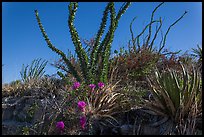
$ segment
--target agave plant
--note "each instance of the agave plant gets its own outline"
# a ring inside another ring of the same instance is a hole
[[[182,117],[185,120],[186,117],[191,114],[192,108],[196,105],[198,109],[196,115],[195,112],[193,117],[199,116],[198,115],[203,112],[202,111],[202,96],[201,81],[201,77],[198,72],[197,69],[193,68],[193,71],[190,75],[188,71],[181,63],[182,70],[182,74],[179,73],[172,69],[168,69],[168,70],[163,72],[159,72],[157,68],[155,72],[154,78],[152,78],[148,77],[148,81],[151,88],[151,92],[154,100],[150,101],[146,100],[144,106],[150,109],[160,115],[166,116],[171,118],[174,122],[178,122]]]

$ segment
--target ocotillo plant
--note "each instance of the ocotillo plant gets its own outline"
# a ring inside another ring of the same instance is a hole
[[[51,42],[48,37],[43,27],[39,17],[38,12],[39,11],[35,10],[36,17],[41,31],[47,43],[49,48],[61,56],[61,57],[66,64],[69,69],[71,74],[78,80],[76,81],[82,82],[83,79],[86,84],[93,83],[97,83],[98,81],[107,82],[109,63],[109,61],[111,46],[114,37],[114,33],[118,25],[119,20],[128,8],[130,6],[130,2],[127,2],[123,4],[116,16],[114,4],[113,2],[109,2],[106,7],[103,13],[102,21],[100,25],[100,27],[95,38],[95,43],[91,52],[91,56],[88,56],[85,50],[82,46],[78,33],[74,25],[74,21],[76,13],[78,7],[78,3],[76,2],[70,2],[69,7],[68,5],[69,12],[68,25],[73,43],[75,47],[75,51],[79,60],[80,66],[80,70],[82,74],[83,77],[80,77],[77,71],[63,52],[55,47]],[[105,36],[103,40],[101,40],[101,38],[104,32],[109,12],[110,12],[110,25],[108,31]]]
[[[138,53],[142,47],[143,46],[147,48],[147,49],[151,51],[155,51],[155,48],[153,47],[156,39],[158,38],[158,33],[161,31],[161,35],[162,35],[159,48],[157,52],[159,54],[161,53],[164,48],[164,47],[166,43],[167,36],[173,26],[177,24],[187,13],[187,11],[186,11],[174,22],[169,26],[164,36],[161,30],[161,29],[163,24],[163,20],[160,16],[160,18],[156,20],[154,18],[155,13],[158,9],[160,7],[165,3],[163,2],[156,6],[155,8],[152,12],[150,21],[139,34],[135,37],[134,36],[133,30],[132,27],[133,22],[136,20],[136,17],[134,17],[130,24],[131,41],[130,39],[129,44],[130,46],[132,42],[132,47],[134,51],[134,52]],[[157,24],[156,29],[154,34],[153,36],[153,32],[152,28],[154,24]],[[144,33],[145,33],[147,29],[149,29],[148,33],[145,37]],[[144,36],[143,40],[143,44],[141,41],[140,43],[141,36]],[[177,52],[173,53],[176,54],[177,54]],[[168,52],[167,54],[169,54]]]

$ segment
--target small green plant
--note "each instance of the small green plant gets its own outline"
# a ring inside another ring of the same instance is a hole
[[[14,80],[16,81],[12,81],[10,84],[10,86],[17,87],[20,85],[21,85],[21,81],[19,80]]]
[[[197,63],[197,66],[201,72],[202,74],[202,45],[201,47],[198,45],[197,44],[197,49],[193,48],[192,47],[193,52],[192,56],[196,57],[198,59],[196,65]]]
[[[47,63],[47,61],[45,61],[45,60],[41,62],[42,59],[34,59],[32,62],[30,68],[29,65],[24,66],[24,65],[23,63],[22,70],[20,72],[21,78],[24,83],[28,83],[32,80],[37,80],[43,76],[45,72],[44,69],[46,67]]]
[[[48,37],[43,27],[39,17],[38,12],[39,11],[35,10],[36,17],[38,22],[38,24],[45,40],[47,43],[49,48],[53,51],[60,55],[63,60],[66,64],[69,69],[71,74],[80,82],[84,81],[87,84],[92,83],[96,83],[100,81],[105,82],[107,82],[108,71],[109,67],[109,61],[111,45],[113,40],[114,34],[115,31],[118,25],[119,20],[121,17],[125,12],[129,6],[130,2],[125,3],[120,9],[117,15],[116,16],[114,4],[113,2],[109,2],[106,7],[104,11],[101,24],[95,39],[95,43],[92,49],[90,56],[88,56],[85,50],[82,46],[78,33],[74,25],[74,21],[76,13],[78,7],[78,3],[76,2],[70,2],[69,7],[69,15],[68,24],[71,35],[72,40],[75,47],[75,51],[79,60],[78,59],[80,66],[80,72],[82,73],[82,77],[79,76],[79,74],[73,65],[63,52],[55,47],[51,42]],[[101,38],[104,32],[109,12],[110,12],[110,26],[103,40],[101,40]]]
[[[202,61],[202,46],[201,48],[198,44],[197,46],[197,50],[196,48],[192,48],[193,54],[192,55],[198,58],[198,61]]]
[[[23,127],[22,130],[22,134],[25,135],[29,135],[30,133],[30,128],[28,127]]]
[[[28,121],[31,121],[32,120],[34,115],[36,111],[39,107],[36,102],[34,103],[33,103],[27,111],[28,116],[27,120],[28,118]]]

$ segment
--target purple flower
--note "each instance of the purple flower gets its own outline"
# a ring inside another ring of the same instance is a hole
[[[92,90],[93,91],[95,90],[93,89],[97,86],[94,84],[90,84],[89,86]]]
[[[86,118],[87,117],[83,116],[81,117],[80,118],[80,124],[83,130],[84,129],[85,129],[86,122]]]
[[[61,131],[64,130],[64,126],[65,126],[63,121],[59,121],[58,123],[57,121],[56,128]]]
[[[101,90],[105,85],[103,82],[99,82],[98,85],[98,86]]]
[[[86,103],[83,101],[79,101],[78,103],[78,107],[83,113],[85,111]]]
[[[75,90],[79,88],[80,87],[80,83],[79,82],[75,82],[73,86],[74,91]]]

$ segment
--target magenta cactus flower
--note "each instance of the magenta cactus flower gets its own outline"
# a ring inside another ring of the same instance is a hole
[[[81,117],[80,118],[80,124],[82,129],[84,130],[85,128],[86,122],[86,118],[87,117],[83,116]]]
[[[98,85],[98,86],[101,90],[105,85],[103,82],[99,82]]]
[[[63,121],[59,121],[58,123],[57,121],[56,127],[58,130],[63,131],[65,126]]]
[[[83,113],[85,111],[86,103],[83,101],[79,101],[78,103],[78,107]]]
[[[79,82],[75,82],[73,86],[74,91],[75,90],[79,88],[80,87],[80,83]]]
[[[89,87],[90,87],[93,92],[95,90],[93,89],[97,86],[94,84],[90,84]]]

